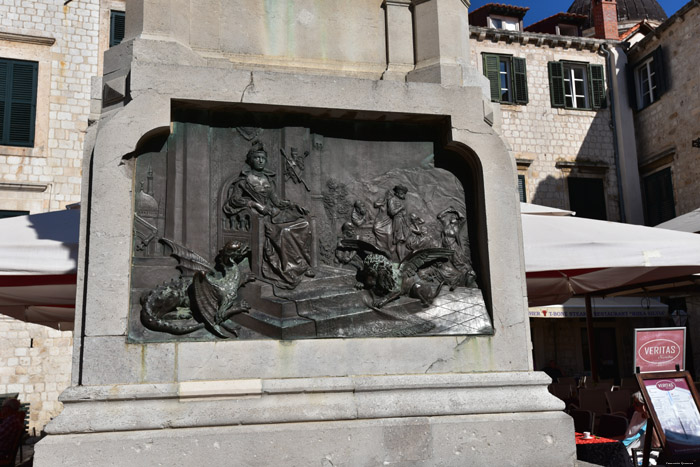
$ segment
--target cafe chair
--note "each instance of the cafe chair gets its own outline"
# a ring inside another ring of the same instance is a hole
[[[588,387],[592,389],[601,391],[605,391],[609,392],[613,390],[613,382],[609,381],[600,381],[597,383],[593,383],[593,385]]]
[[[15,439],[12,440],[10,444],[10,449],[7,451],[0,451],[0,466],[5,467],[16,467],[16,462],[17,454],[24,437],[24,432],[20,431],[15,434]]]
[[[611,414],[621,415],[626,417],[631,404],[631,392],[626,389],[618,389],[620,390],[605,393],[609,408]]]
[[[628,428],[628,421],[624,416],[609,414],[604,414],[600,416],[598,426],[596,431],[596,435],[607,438],[620,440],[624,439],[626,433]]]
[[[587,432],[592,432],[593,430],[594,415],[591,411],[587,410],[571,410],[570,415],[574,421],[575,431],[580,433]]]
[[[607,401],[605,395],[605,391],[596,389],[579,389],[579,408],[585,410],[589,410],[597,414],[604,414],[608,413]]]
[[[577,383],[575,378],[573,377],[558,377],[557,382],[561,384],[567,384],[576,387]]]

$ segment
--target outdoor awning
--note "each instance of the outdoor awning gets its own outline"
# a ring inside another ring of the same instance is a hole
[[[563,215],[567,212],[522,204],[522,220],[529,305],[533,306],[563,303],[571,297],[590,295],[605,296],[635,293],[658,295],[677,287],[697,287],[698,277],[694,274],[700,274],[700,235],[635,225],[594,220]]]
[[[592,303],[593,318],[633,318],[668,317],[668,306],[654,299],[634,297],[610,297],[608,298],[593,298]],[[529,318],[587,318],[584,298],[574,297],[561,304],[546,306],[529,307],[528,314]]]
[[[657,225],[656,228],[668,229],[692,233],[700,233],[700,208],[670,220]]]
[[[9,218],[0,220],[0,313],[29,322],[47,325],[62,330],[72,329],[75,302],[80,210],[65,210],[47,213]]]

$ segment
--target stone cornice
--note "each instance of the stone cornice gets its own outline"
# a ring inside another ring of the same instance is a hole
[[[0,190],[7,191],[24,191],[39,192],[43,192],[47,189],[48,185],[44,184],[40,184],[17,182],[0,182]]]
[[[604,174],[609,168],[607,163],[595,161],[556,161],[555,167],[563,171],[571,171],[576,170],[582,173]]]
[[[56,42],[56,38],[20,34],[4,32],[0,32],[0,41],[6,41],[23,43],[37,45],[48,46],[52,46]]]
[[[518,169],[527,169],[532,164],[533,160],[529,159],[520,158],[516,158],[516,162]]]
[[[571,48],[579,50],[587,49],[593,51],[597,50],[602,44],[609,44],[618,45],[620,41],[613,41],[583,37],[571,36],[564,36],[551,34],[502,30],[498,29],[470,26],[470,38],[479,41],[489,40],[497,42],[518,43],[525,45],[531,44],[539,47],[543,46],[556,47]]]
[[[409,7],[411,6],[411,0],[385,0],[383,6],[392,5],[392,6]]]

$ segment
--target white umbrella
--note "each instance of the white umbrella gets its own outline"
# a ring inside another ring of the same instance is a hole
[[[564,215],[558,209],[542,215],[541,209],[522,205],[522,221],[528,293],[530,306],[559,304],[574,296],[596,295],[601,296],[649,291],[658,294],[661,289],[675,286],[694,284],[693,274],[700,273],[700,236],[692,234],[635,225],[587,219]]]
[[[9,218],[0,220],[0,313],[26,321],[47,325],[64,330],[72,328],[76,288],[76,276],[79,230],[79,210],[67,210],[47,213]]]
[[[560,212],[549,213],[523,205],[521,209],[529,306],[562,304],[573,296],[584,296],[589,343],[593,342],[591,297],[596,296],[620,295],[640,292],[660,294],[661,290],[690,285],[695,286],[694,274],[700,273],[700,236],[692,234],[635,225],[593,220],[564,215]],[[589,345],[592,378],[597,381],[596,345]]]
[[[693,233],[700,233],[700,208],[657,225],[656,228],[668,229]]]

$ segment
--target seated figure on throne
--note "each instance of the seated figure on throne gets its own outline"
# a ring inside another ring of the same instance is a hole
[[[224,214],[231,217],[246,209],[264,218],[264,242],[262,270],[263,277],[278,286],[289,289],[296,287],[305,276],[312,278],[315,274],[311,266],[311,255],[312,235],[310,223],[306,218],[308,210],[288,200],[279,198],[275,190],[275,173],[266,169],[268,156],[261,143],[257,143],[247,153],[245,165],[238,178],[230,185],[223,207]]]

